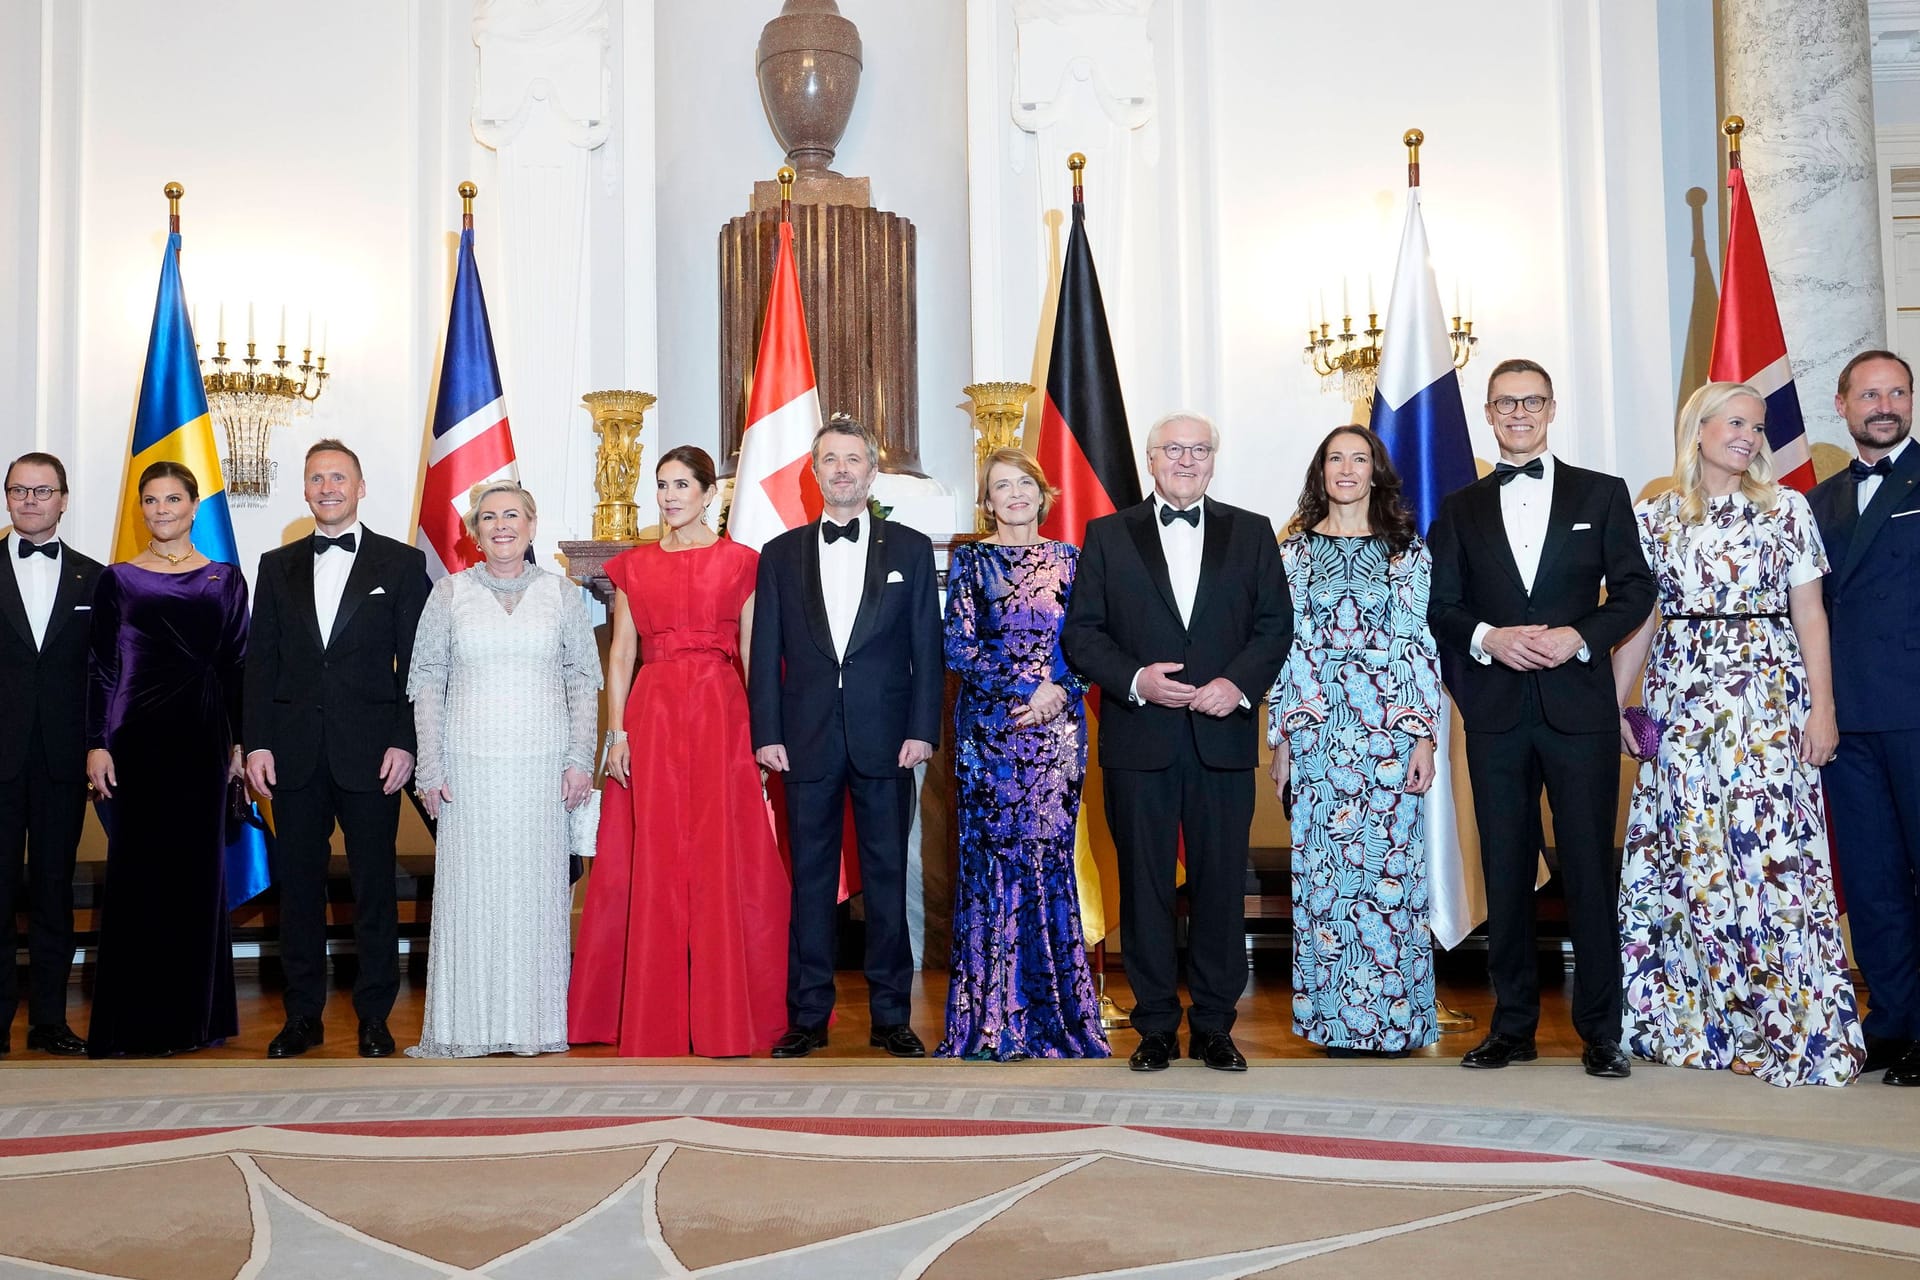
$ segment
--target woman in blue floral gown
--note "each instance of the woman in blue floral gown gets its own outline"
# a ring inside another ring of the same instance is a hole
[[[1437,649],[1426,620],[1432,561],[1400,499],[1401,483],[1376,435],[1352,424],[1332,431],[1317,451],[1280,552],[1295,610],[1293,647],[1270,695],[1269,741],[1274,747],[1273,779],[1283,795],[1291,782],[1294,1032],[1339,1057],[1402,1055],[1433,1042],[1437,1033],[1422,798],[1434,779],[1434,732],[1442,707]]]
[[[1859,1073],[1865,1050],[1839,932],[1818,772],[1838,744],[1821,578],[1829,568],[1814,519],[1802,495],[1774,483],[1762,397],[1744,383],[1710,383],[1696,391],[1682,410],[1677,435],[1675,489],[1638,505],[1641,544],[1659,590],[1657,611],[1614,656],[1615,683],[1623,708],[1645,667],[1645,711],[1664,726],[1656,755],[1641,762],[1631,800],[1619,903],[1626,986],[1623,1039],[1632,1054],[1655,1062],[1755,1075],[1773,1085],[1845,1084]],[[1623,724],[1623,746],[1637,747]]]
[[[945,641],[947,665],[961,680],[953,752],[960,844],[946,1034],[935,1055],[987,1060],[1109,1056],[1085,949],[1074,864],[1075,829],[1086,763],[1085,682],[1067,670],[1057,639],[1077,564],[1077,547],[1038,537],[1052,494],[1037,463],[1020,451],[1005,448],[988,456],[979,505],[995,526],[987,539],[955,547],[949,565]]]

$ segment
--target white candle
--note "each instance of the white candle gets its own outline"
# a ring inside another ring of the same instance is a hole
[[[1370,314],[1377,314],[1377,307],[1375,303],[1374,280],[1373,275],[1370,271],[1367,278],[1368,302],[1368,309]]]
[[[190,307],[190,328],[193,330],[196,346],[198,342],[197,302]]]
[[[1321,323],[1324,326],[1327,322],[1327,310],[1325,292],[1323,288],[1319,293],[1319,304]]]
[[[328,342],[328,337],[330,329],[330,321],[323,320],[322,325],[322,331],[321,344],[319,352],[320,357],[324,358],[327,352]]]
[[[305,349],[311,352],[313,345],[313,315],[310,308],[307,315]]]
[[[1472,286],[1467,286],[1467,291],[1465,316],[1468,321],[1471,321],[1473,308],[1473,297]]]
[[[255,318],[255,304],[250,300],[248,308],[247,341],[253,344],[256,335]]]
[[[1310,295],[1307,303],[1308,329],[1310,334],[1314,331],[1315,327],[1312,300]]]
[[[217,341],[221,342],[225,342],[224,311],[224,301],[218,305],[217,327]]]
[[[1454,315],[1457,319],[1462,313],[1461,306],[1461,287],[1458,278],[1456,278],[1454,294]]]
[[[285,347],[287,338],[287,308],[284,303],[280,310],[280,322],[278,342],[280,346]]]
[[[1351,316],[1351,309],[1349,295],[1348,278],[1343,275],[1342,284],[1342,304],[1343,316]]]

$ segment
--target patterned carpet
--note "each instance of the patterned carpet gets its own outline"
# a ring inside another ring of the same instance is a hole
[[[1260,1066],[1238,1078],[1184,1066],[1147,1081],[1118,1067],[1036,1064],[1034,1069],[879,1063],[626,1064],[580,1064],[34,1067],[0,1068],[0,1280],[482,1276],[510,1280],[556,1277],[917,1277],[1226,1279],[1232,1277],[1721,1275],[1909,1278],[1920,1272],[1920,1150],[1910,1095],[1869,1082],[1844,1091],[1775,1091],[1729,1077],[1644,1069],[1624,1086],[1596,1085],[1567,1063],[1506,1072],[1499,1082],[1446,1065]]]

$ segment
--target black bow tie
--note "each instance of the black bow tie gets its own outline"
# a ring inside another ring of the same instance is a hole
[[[1885,477],[1890,475],[1892,470],[1892,457],[1886,456],[1871,465],[1855,458],[1849,465],[1849,471],[1856,483],[1863,482],[1873,476]]]
[[[45,555],[50,561],[57,558],[60,544],[57,539],[52,539],[40,544],[34,544],[23,538],[19,538],[17,555],[22,561],[35,554]]]
[[[1193,506],[1183,510],[1177,510],[1164,503],[1160,507],[1159,518],[1162,526],[1169,526],[1176,520],[1183,521],[1197,529],[1200,521],[1200,507],[1197,503]]]
[[[1517,476],[1523,475],[1536,480],[1544,478],[1544,466],[1541,457],[1535,457],[1523,465],[1517,466],[1504,462],[1497,463],[1494,472],[1497,482],[1504,486]]]
[[[336,537],[330,538],[316,532],[311,537],[312,549],[315,555],[323,554],[329,549],[337,547],[351,554],[356,551],[357,535],[350,531]]]
[[[860,523],[857,517],[843,525],[822,519],[822,528],[824,541],[828,546],[843,538],[850,542],[856,543],[859,541]]]

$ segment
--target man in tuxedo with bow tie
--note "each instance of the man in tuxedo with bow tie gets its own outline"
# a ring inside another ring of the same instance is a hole
[[[1823,773],[1834,839],[1834,859],[1844,893],[1853,954],[1869,986],[1866,1071],[1885,1070],[1885,1084],[1920,1087],[1920,451],[1911,441],[1913,379],[1909,363],[1888,350],[1869,350],[1854,357],[1839,375],[1835,405],[1855,442],[1859,458],[1808,494],[1832,568],[1822,582],[1831,625],[1833,678],[1841,739]]]
[[[1155,491],[1147,501],[1089,523],[1060,641],[1069,662],[1102,690],[1099,748],[1108,818],[1120,863],[1122,936],[1140,1043],[1129,1059],[1133,1071],[1162,1070],[1179,1056],[1175,879],[1183,838],[1189,903],[1189,1055],[1218,1070],[1241,1071],[1247,1067],[1230,1034],[1246,979],[1244,899],[1250,825],[1255,805],[1261,707],[1292,643],[1292,604],[1269,519],[1206,497],[1219,447],[1219,433],[1204,416],[1182,411],[1161,419],[1147,434],[1146,453]]]
[[[86,1044],[66,1025],[67,992],[74,946],[72,884],[77,846],[84,821],[87,786],[83,732],[92,593],[102,565],[65,545],[57,532],[68,502],[65,466],[52,454],[33,452],[14,460],[5,475],[6,504],[13,529],[0,540],[0,613],[6,616],[0,631],[0,714],[0,1055],[10,1050],[10,1025],[17,1010],[16,889],[25,887],[29,927],[28,1049],[60,1056],[83,1056]]]
[[[1554,840],[1575,961],[1572,1022],[1586,1044],[1582,1060],[1588,1075],[1614,1079],[1631,1074],[1621,1046],[1622,966],[1618,926],[1619,861],[1614,843],[1619,777],[1619,716],[1609,655],[1650,614],[1655,593],[1625,484],[1620,478],[1571,466],[1548,453],[1547,432],[1556,412],[1550,375],[1534,361],[1513,358],[1496,366],[1489,380],[1485,412],[1501,454],[1494,472],[1446,497],[1428,535],[1434,564],[1428,618],[1441,651],[1443,675],[1463,717],[1488,909],[1488,967],[1497,1000],[1489,1034],[1462,1058],[1464,1068],[1496,1068],[1534,1059],[1539,1007],[1534,902],[1542,783],[1552,807]]]
[[[774,537],[761,552],[753,611],[748,689],[752,739],[759,764],[783,775],[793,878],[788,980],[789,1030],[772,1048],[774,1057],[799,1057],[825,1046],[833,1003],[838,889],[845,809],[851,796],[865,914],[865,962],[872,1026],[870,1044],[898,1057],[922,1057],[925,1047],[910,1026],[912,958],[906,920],[906,850],[914,803],[914,767],[928,759],[939,739],[945,683],[932,542],[918,531],[873,516],[866,503],[878,462],[878,439],[867,426],[838,414],[815,433],[811,465],[824,501],[824,517]]]
[[[415,726],[405,691],[414,639],[428,589],[424,557],[418,549],[367,530],[357,516],[365,486],[358,456],[339,440],[324,439],[309,448],[303,466],[304,495],[316,523],[314,534],[263,555],[257,572],[245,677],[244,726],[248,783],[274,806],[273,874],[278,890],[286,1023],[267,1048],[270,1059],[297,1056],[324,1042],[322,1018],[327,994],[326,929],[328,867],[335,823],[342,833],[354,895],[354,930],[358,967],[353,996],[361,1057],[386,1057],[395,1051],[387,1020],[398,991],[395,846],[402,790],[413,773]]]

